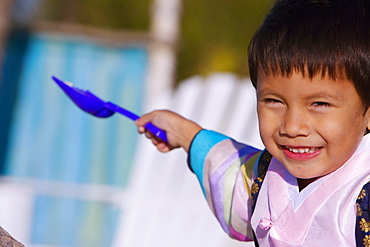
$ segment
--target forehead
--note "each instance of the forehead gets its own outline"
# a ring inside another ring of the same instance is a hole
[[[257,81],[257,96],[274,95],[283,97],[312,98],[322,98],[340,100],[344,100],[361,101],[360,97],[357,92],[352,82],[345,78],[335,79],[323,76],[316,76],[312,78],[308,78],[300,73],[294,73],[290,76],[274,75],[267,75],[264,73],[259,73]]]

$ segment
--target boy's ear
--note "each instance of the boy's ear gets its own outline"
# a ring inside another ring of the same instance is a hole
[[[365,114],[366,114],[367,119],[366,134],[370,133],[370,107],[368,107]]]

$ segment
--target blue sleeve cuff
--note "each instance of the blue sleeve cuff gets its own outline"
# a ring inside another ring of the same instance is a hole
[[[227,139],[231,139],[231,138],[217,132],[212,131],[208,130],[201,130],[193,139],[189,149],[188,163],[189,167],[196,175],[202,187],[203,187],[203,171],[205,159],[208,153],[211,149],[215,145],[220,142]]]

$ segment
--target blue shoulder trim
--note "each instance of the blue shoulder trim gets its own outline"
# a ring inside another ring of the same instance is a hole
[[[218,143],[222,141],[227,139],[231,139],[231,138],[219,133],[213,131],[207,130],[201,130],[194,138],[191,144],[189,151],[188,163],[190,168],[196,175],[203,189],[203,174],[204,162],[207,155],[211,148]]]

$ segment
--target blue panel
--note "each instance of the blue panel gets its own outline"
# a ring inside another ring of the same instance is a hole
[[[11,34],[9,39],[8,46],[4,55],[3,61],[3,65],[2,69],[0,87],[0,106],[2,117],[1,115],[0,128],[0,174],[4,173],[4,168],[5,156],[7,152],[8,144],[9,132],[11,125],[12,116],[18,93],[19,77],[22,71],[22,65],[25,55],[27,51],[29,40],[29,35],[24,33],[17,32]]]
[[[103,203],[74,200],[64,198],[41,196],[37,196],[35,205],[36,211],[34,221],[35,223],[32,230],[32,243],[37,245],[66,246],[77,247],[84,246],[95,247],[110,246],[112,242],[115,230],[120,214],[118,209]]]
[[[21,65],[22,69],[19,74],[19,83],[18,97],[15,101],[12,123],[10,127],[9,140],[5,161],[5,174],[14,176],[44,180],[68,182],[80,184],[99,184],[117,186],[124,188],[130,175],[135,148],[138,136],[136,128],[131,121],[117,114],[107,119],[98,119],[83,112],[74,105],[51,79],[53,75],[72,82],[78,87],[89,90],[104,99],[111,101],[140,114],[142,110],[147,64],[147,47],[136,46],[112,48],[81,40],[72,40],[43,35],[36,35],[31,37]],[[89,202],[57,197],[48,197],[39,195],[36,200],[32,236],[33,244],[60,246],[107,246],[111,242],[119,214],[118,210],[98,202]]]
[[[126,184],[132,161],[137,135],[136,129],[131,121],[121,116],[115,115],[108,119],[98,119],[88,115],[77,108],[60,90],[50,79],[51,74],[67,80],[74,82],[76,86],[90,90],[104,99],[117,103],[137,113],[141,113],[145,80],[147,57],[146,47],[114,48],[68,40],[55,40],[46,36],[35,36],[31,41],[29,49],[24,61],[24,69],[20,79],[20,88],[14,122],[11,130],[9,151],[5,162],[7,174],[25,177],[59,180],[68,182],[101,183],[121,186]]]

